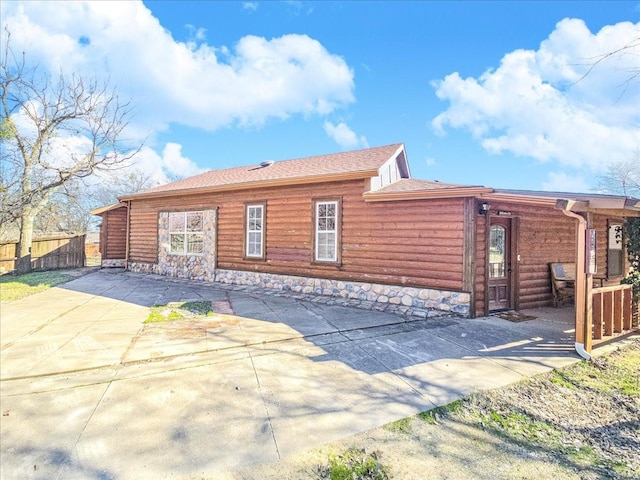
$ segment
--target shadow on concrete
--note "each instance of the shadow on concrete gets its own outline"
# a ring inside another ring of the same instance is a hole
[[[481,357],[504,363],[508,360],[548,368],[546,360],[561,357],[574,358],[573,308],[527,310],[534,319],[516,323],[497,317],[467,319],[447,316],[422,319],[389,313],[327,304],[332,298],[290,294],[270,290],[174,280],[164,277],[129,273],[114,268],[86,276],[66,284],[62,288],[105,297],[148,307],[187,300],[209,300],[214,305],[227,305],[239,321],[238,332],[211,331],[211,335],[217,336],[215,350],[244,345],[261,345],[263,353],[280,351],[284,342],[303,338],[306,342],[322,348],[323,352],[309,357],[316,362],[340,361],[352,368],[372,375],[390,370],[399,371],[418,364],[470,357]]]
[[[577,361],[572,348],[572,318],[546,318],[543,310],[533,314],[537,319],[515,324],[497,317],[470,319],[447,317],[420,319],[390,313],[331,305],[329,297],[317,298],[191,282],[176,282],[151,276],[101,270],[58,287],[69,292],[67,297],[54,292],[40,298],[60,305],[47,324],[33,323],[33,336],[16,334],[15,344],[5,350],[7,360],[15,363],[19,346],[27,368],[39,341],[46,347],[36,366],[70,365],[69,359],[84,368],[101,353],[115,351],[110,369],[20,378],[3,381],[3,407],[12,413],[2,423],[3,451],[13,472],[44,462],[52,464],[45,475],[56,477],[60,471],[79,478],[130,478],[133,472],[142,472],[149,477],[193,474],[214,476],[218,471],[277,460],[302,449],[310,448],[451,402],[472,391],[502,386],[536,373]],[[192,330],[193,336],[173,337],[157,331],[145,338],[141,323],[149,306],[191,300],[205,300],[225,310],[204,331]],[[51,305],[22,305],[33,315],[51,309]],[[134,309],[138,315],[115,326]],[[61,339],[53,336],[76,329]],[[17,446],[9,455],[5,445]],[[161,451],[172,451],[171,455],[157,455]],[[119,343],[110,343],[119,334]]]

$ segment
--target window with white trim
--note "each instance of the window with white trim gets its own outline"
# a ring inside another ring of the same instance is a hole
[[[339,261],[339,230],[340,226],[339,209],[340,202],[337,200],[326,201],[320,200],[315,202],[315,237],[314,260],[320,262],[330,262],[334,263]]]
[[[264,258],[264,231],[265,203],[260,204],[246,204],[245,209],[245,256],[248,258]]]
[[[203,212],[169,212],[169,219],[170,253],[176,255],[199,255],[203,254],[204,250]]]

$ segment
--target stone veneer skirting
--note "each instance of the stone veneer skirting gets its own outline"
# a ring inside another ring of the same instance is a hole
[[[101,267],[106,268],[110,268],[125,267],[126,261],[125,259],[105,259],[101,260]]]
[[[433,289],[348,281],[313,278],[254,272],[216,269],[215,280],[205,280],[227,284],[251,286],[273,289],[295,293],[320,295],[357,300],[367,302],[388,304],[406,308],[415,312],[422,312],[422,317],[427,316],[427,311],[449,312],[468,317],[470,312],[470,297],[469,293]],[[167,270],[160,271],[157,264],[134,262],[130,262],[129,268],[132,272],[150,274],[158,274],[183,278],[194,278],[185,273],[178,275],[173,275]]]
[[[136,262],[130,261],[128,267],[129,271],[136,273],[149,274],[159,274],[158,264],[154,263]]]
[[[231,284],[255,286],[299,293],[331,296],[372,302],[387,303],[394,305],[401,305],[415,309],[434,310],[454,313],[465,316],[469,316],[470,308],[470,294],[462,292],[456,292],[433,289],[348,281],[312,278],[255,272],[216,269],[215,282]]]

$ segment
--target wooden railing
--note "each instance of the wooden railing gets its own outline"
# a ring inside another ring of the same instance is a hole
[[[633,320],[633,294],[631,285],[617,285],[597,288],[592,289],[592,324],[593,339],[596,341],[603,341],[615,336],[626,333],[638,327]]]

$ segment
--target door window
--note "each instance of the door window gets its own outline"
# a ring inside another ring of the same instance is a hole
[[[500,225],[492,225],[490,229],[489,269],[489,278],[504,278],[506,275],[506,228]]]

